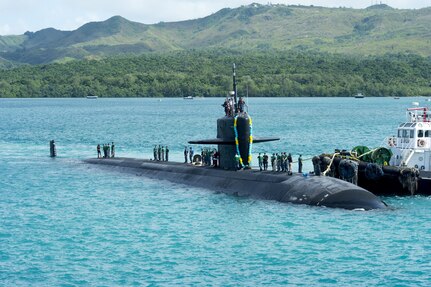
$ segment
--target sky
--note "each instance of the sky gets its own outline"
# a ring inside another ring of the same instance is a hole
[[[116,15],[120,15],[129,20],[147,24],[195,19],[207,16],[223,8],[233,8],[254,3],[266,4],[309,5],[332,7],[365,8],[373,4],[380,3],[380,0],[292,0],[261,1],[257,0],[0,0],[0,35],[18,35],[28,31],[36,31],[50,27],[62,30],[74,30],[86,23],[93,21],[102,21]],[[386,0],[381,2],[394,8],[405,9],[417,9],[431,6],[431,0]]]

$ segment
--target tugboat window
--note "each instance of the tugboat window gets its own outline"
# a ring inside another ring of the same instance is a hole
[[[398,131],[398,137],[401,138],[402,136],[402,131],[400,128]]]
[[[401,137],[406,138],[408,137],[408,130],[403,130],[403,136]]]
[[[429,130],[425,131],[425,137],[431,137],[431,131],[427,131]]]
[[[410,138],[414,138],[414,130],[410,130]]]
[[[423,130],[418,130],[418,137],[421,137],[421,139],[424,135]]]

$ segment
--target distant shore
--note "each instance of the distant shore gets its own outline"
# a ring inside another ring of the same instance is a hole
[[[238,93],[243,96],[293,97],[300,95],[307,97],[340,97],[348,95],[354,96],[360,93],[380,97],[406,97],[418,96],[431,97],[431,59],[413,55],[389,55],[378,57],[353,57],[338,55],[292,51],[284,53],[250,51],[227,54],[223,51],[197,51],[168,54],[147,54],[140,56],[129,56],[121,58],[108,58],[101,60],[72,61],[68,63],[30,66],[22,66],[17,68],[2,70],[0,74],[0,97],[31,97],[42,98],[81,97],[92,95],[100,97],[150,97],[161,98],[167,95],[171,97],[209,97],[226,96],[231,88],[231,66],[234,61],[237,65],[238,79]]]

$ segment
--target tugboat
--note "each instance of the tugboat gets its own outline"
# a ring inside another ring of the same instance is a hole
[[[226,101],[225,115],[217,120],[217,137],[212,139],[194,140],[189,141],[189,144],[209,144],[218,146],[219,164],[213,167],[197,165],[194,161],[192,164],[154,160],[126,158],[86,159],[86,163],[102,165],[150,177],[204,188],[236,196],[245,196],[267,200],[275,200],[280,202],[356,210],[365,210],[386,208],[386,204],[378,197],[370,192],[353,184],[332,177],[296,173],[292,174],[277,172],[252,170],[251,166],[252,154],[252,144],[278,140],[280,138],[268,137],[256,137],[252,132],[252,120],[249,114],[242,109],[237,97],[235,65],[233,65],[233,86],[232,97]]]
[[[323,154],[315,158],[315,163],[320,169],[325,170],[324,174],[339,178],[347,177],[348,179],[357,178],[356,184],[378,195],[413,195],[418,194],[431,195],[431,113],[427,107],[418,107],[419,103],[413,103],[416,107],[408,108],[406,113],[407,119],[398,126],[397,135],[385,138],[386,146],[373,149],[363,146],[354,147],[351,151],[341,150],[337,150],[332,154]]]
[[[431,112],[428,107],[419,107],[418,103],[414,103],[416,107],[408,108],[406,112],[406,122],[399,124],[397,132],[397,136],[388,137],[386,141],[387,142],[387,146],[393,153],[388,165],[401,168],[404,167],[419,169],[418,193],[425,194],[431,194]]]

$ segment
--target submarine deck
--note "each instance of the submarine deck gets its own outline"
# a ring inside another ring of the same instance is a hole
[[[281,182],[294,176],[303,176],[301,173],[294,173],[290,176],[285,172],[276,172],[271,170],[263,171],[255,169],[244,169],[236,171],[222,169],[209,166],[194,165],[189,163],[185,163],[169,161],[157,161],[144,159],[121,157],[114,158],[95,158],[83,160],[88,163],[137,169],[145,169],[158,170],[168,172],[177,172],[182,170],[187,173],[199,175],[201,172],[205,173],[210,172],[212,176],[226,177],[228,173],[230,178],[249,180],[256,180],[260,182]],[[316,177],[313,175],[308,175],[311,177]]]

